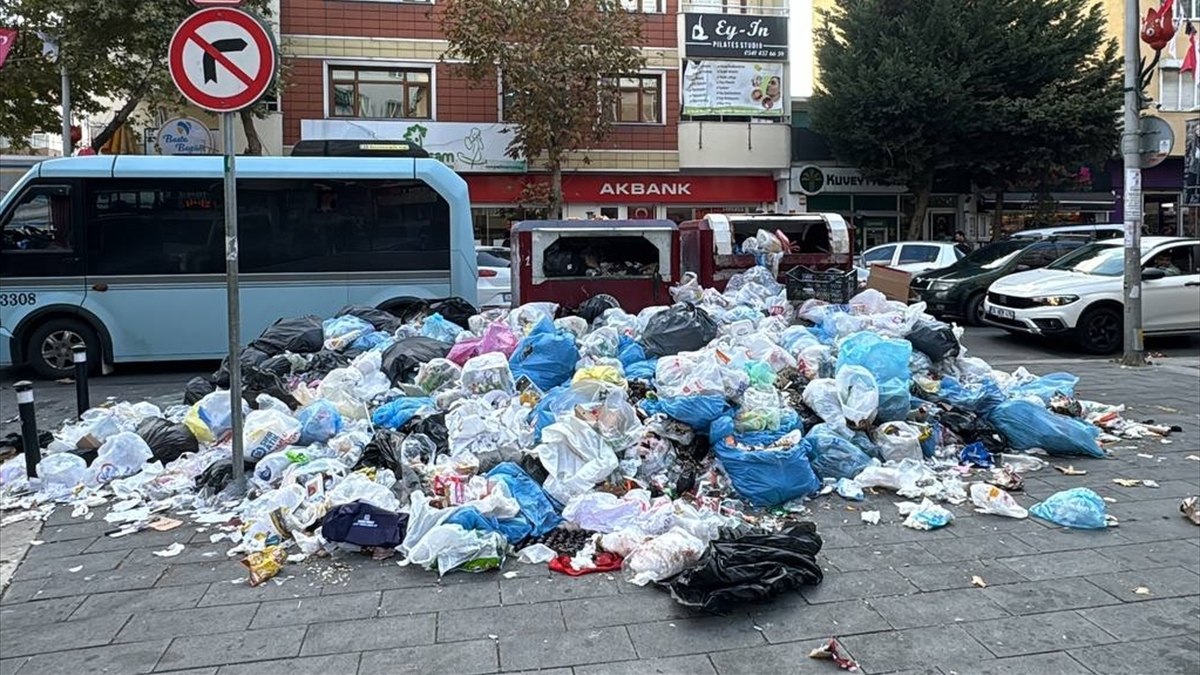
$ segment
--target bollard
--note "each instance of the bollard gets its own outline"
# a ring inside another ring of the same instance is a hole
[[[27,477],[32,478],[36,477],[36,468],[41,458],[32,385],[28,380],[15,383],[14,388],[16,394],[21,422],[24,453],[25,457]]]
[[[73,359],[75,371],[77,402],[77,413],[80,418],[90,407],[90,403],[88,379],[88,359],[86,346],[78,345],[73,348]]]

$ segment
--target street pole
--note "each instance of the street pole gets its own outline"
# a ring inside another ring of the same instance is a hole
[[[245,489],[242,395],[240,357],[240,307],[238,266],[238,241],[237,206],[234,113],[225,111],[221,116],[224,160],[224,216],[225,222],[228,326],[231,418],[232,426],[232,463],[233,479],[241,490]]]
[[[1141,272],[1142,178],[1140,164],[1140,65],[1139,0],[1126,0],[1124,15],[1124,74],[1125,96],[1123,132],[1124,193],[1124,340],[1123,365],[1140,366],[1145,364],[1142,329]]]
[[[60,52],[59,56],[61,77],[62,130],[62,137],[63,157],[71,156],[73,145],[71,138],[71,88],[68,70]]]

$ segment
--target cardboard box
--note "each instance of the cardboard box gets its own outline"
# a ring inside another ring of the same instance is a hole
[[[866,288],[879,290],[890,300],[908,303],[909,299],[909,288],[911,276],[908,272],[880,265],[871,266]]]

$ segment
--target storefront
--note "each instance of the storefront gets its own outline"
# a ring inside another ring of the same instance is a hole
[[[1200,235],[1200,209],[1183,207],[1184,185],[1184,157],[1170,157],[1158,166],[1142,170],[1143,209],[1143,224],[1149,234],[1167,236],[1187,236],[1194,237]],[[1123,172],[1120,163],[1112,162],[1108,171],[1113,179],[1113,189],[1116,196],[1112,211],[1106,215],[1110,222],[1123,222]]]
[[[775,201],[776,189],[772,176],[730,176],[663,174],[576,174],[563,175],[564,218],[668,219],[680,222],[715,212],[752,212],[770,208]],[[509,223],[524,218],[544,217],[538,209],[522,206],[524,195],[544,189],[550,178],[545,175],[466,174],[465,178],[468,184],[475,219],[477,239],[489,243],[506,238]]]

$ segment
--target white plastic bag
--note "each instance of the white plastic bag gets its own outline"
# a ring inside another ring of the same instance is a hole
[[[923,455],[920,443],[920,431],[915,427],[905,422],[886,422],[878,426],[873,435],[873,439],[878,447],[884,461],[899,461],[907,458],[915,460],[921,460]]]
[[[664,534],[640,545],[624,560],[624,567],[630,582],[640,586],[670,578],[699,561],[708,544],[678,526]]]
[[[846,420],[855,425],[867,424],[874,419],[879,406],[879,390],[874,377],[867,369],[860,366],[844,366],[838,370],[836,377],[838,396]]]
[[[698,395],[724,394],[725,390],[721,368],[714,352],[709,350],[695,352],[685,352],[660,358],[656,364],[655,381],[656,390],[660,396],[667,398]]]
[[[462,367],[461,378],[462,388],[471,394],[480,395],[493,391],[502,391],[511,394],[514,390],[513,378],[508,360],[502,352],[491,352],[470,358]]]
[[[819,378],[811,381],[802,392],[802,400],[810,408],[826,423],[836,426],[845,427],[845,418],[838,392],[838,383],[832,378]]]
[[[984,483],[973,483],[970,487],[971,502],[976,506],[976,513],[990,514],[1020,519],[1027,518],[1029,514],[1025,508],[1019,505],[1009,493],[997,487]]]
[[[636,522],[639,515],[645,510],[647,503],[636,499],[621,499],[612,494],[592,491],[572,498],[563,510],[562,516],[569,522],[578,525],[581,529],[604,533],[608,533],[631,526]]]
[[[586,423],[570,414],[563,414],[557,422],[546,427],[542,433],[542,442],[535,450],[542,464],[550,474],[544,483],[544,489],[559,502],[565,503],[575,496],[589,491],[597,484],[604,480],[618,468],[618,459],[599,434]]]
[[[153,454],[147,443],[137,434],[130,432],[122,432],[111,437],[101,446],[97,458],[88,470],[84,481],[89,485],[96,486],[107,484],[115,479],[131,475],[140,471],[144,464],[152,458]]]
[[[211,443],[229,433],[231,429],[232,408],[229,391],[215,391],[203,397],[190,409],[184,419],[184,423],[198,440],[202,443]],[[249,413],[249,405],[239,398],[244,414]]]
[[[469,531],[456,524],[442,524],[432,528],[412,548],[406,559],[407,563],[414,563],[427,568],[436,567],[440,577],[450,571],[475,561],[474,572],[499,567],[503,560],[503,553],[507,545],[503,535],[497,532]]]
[[[245,417],[243,439],[246,458],[256,461],[270,454],[284,449],[299,440],[302,429],[302,423],[294,417],[274,409],[252,411]]]
[[[362,371],[354,367],[336,369],[328,373],[317,388],[316,398],[325,399],[334,405],[345,419],[351,420],[369,417],[367,405],[358,390],[365,380]]]
[[[381,482],[373,481],[363,474],[356,472],[348,475],[334,486],[327,494],[327,500],[331,508],[357,501],[361,501],[391,512],[399,512],[401,506],[399,501],[390,489],[391,485],[386,485]],[[390,483],[395,482],[394,475]]]
[[[39,462],[36,469],[44,489],[51,492],[68,491],[83,481],[88,471],[87,464],[83,458],[72,453],[65,452],[48,455]]]

